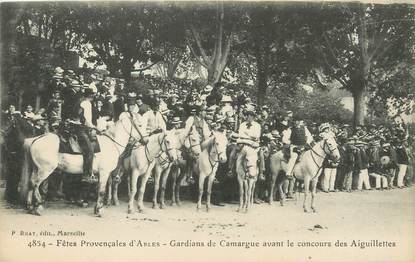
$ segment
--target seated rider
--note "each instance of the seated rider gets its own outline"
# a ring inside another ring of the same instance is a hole
[[[195,129],[199,135],[201,139],[202,143],[201,145],[203,150],[203,142],[209,141],[208,140],[211,134],[211,131],[209,127],[207,122],[203,118],[201,115],[201,109],[199,105],[193,105],[190,109],[190,115],[188,119],[186,120],[185,125],[185,130],[189,132],[192,130],[190,129]]]
[[[79,99],[70,118],[68,122],[71,126],[74,133],[78,140],[79,145],[81,149],[83,157],[83,173],[82,182],[90,183],[94,183],[98,181],[97,177],[93,173],[93,159],[94,155],[93,148],[90,138],[90,132],[94,127],[92,123],[92,103],[94,92],[89,88],[84,90],[83,97]]]
[[[156,98],[150,98],[149,101],[150,110],[143,114],[144,121],[148,121],[146,127],[148,136],[162,132],[166,131],[166,123],[163,116],[162,115],[159,111],[159,107],[160,103]]]
[[[293,119],[295,120],[292,126],[284,130],[282,134],[282,141],[284,148],[289,149],[290,155],[287,166],[287,176],[292,176],[293,169],[299,155],[299,153],[305,149],[305,147],[312,147],[314,143],[312,135],[304,124],[302,120],[297,117]]]
[[[242,149],[244,145],[247,145],[258,149],[261,133],[261,128],[260,124],[254,121],[256,114],[254,110],[250,108],[248,108],[245,113],[246,113],[247,120],[240,125],[239,130],[237,144],[238,146],[234,147],[234,148],[230,154],[229,161],[229,172],[234,173],[236,168],[236,161],[238,154]],[[264,159],[263,154],[259,154],[260,161],[259,176],[263,177],[263,174],[265,167]]]

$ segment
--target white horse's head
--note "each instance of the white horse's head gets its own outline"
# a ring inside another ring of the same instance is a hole
[[[161,143],[161,150],[165,152],[169,158],[170,162],[177,162],[178,158],[179,139],[175,133],[176,132],[170,131],[168,131],[163,134],[162,133],[163,138],[160,143]]]
[[[323,139],[323,149],[326,155],[330,156],[336,162],[340,160],[340,152],[339,152],[337,143],[334,137],[332,136],[328,136]]]
[[[190,129],[187,135],[186,133],[185,135],[183,143],[183,144],[185,148],[190,150],[195,158],[196,158],[200,155],[201,151],[201,140],[200,136],[194,129]]]
[[[259,161],[258,154],[258,149],[254,148],[250,146],[244,146],[243,149],[243,153],[245,156],[245,161],[244,165],[245,173],[250,177],[256,177],[258,173],[258,159]]]
[[[227,160],[226,152],[228,141],[225,133],[223,132],[214,131],[212,134],[211,143],[212,148],[215,148],[217,155],[218,161],[221,163],[225,163]]]

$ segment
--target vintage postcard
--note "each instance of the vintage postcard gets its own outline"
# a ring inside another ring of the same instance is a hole
[[[1,100],[0,145],[0,262],[40,261],[230,261],[415,261],[414,139],[415,135],[415,5],[409,1],[116,1],[8,1],[0,3],[1,63],[0,96]]]

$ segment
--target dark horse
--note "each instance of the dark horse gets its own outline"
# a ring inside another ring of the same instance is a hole
[[[39,130],[25,119],[18,115],[6,125],[6,126],[2,131],[2,153],[3,151],[2,161],[5,166],[4,170],[6,174],[6,183],[5,198],[10,203],[16,204],[19,198],[18,193],[18,186],[20,178],[21,168],[23,165],[23,144],[25,139],[39,135]]]

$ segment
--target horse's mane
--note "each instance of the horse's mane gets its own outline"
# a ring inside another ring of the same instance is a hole
[[[213,132],[211,136],[210,135],[208,142],[207,140],[206,148],[208,152],[209,153],[210,153],[213,147],[214,143],[214,141],[216,138]]]

